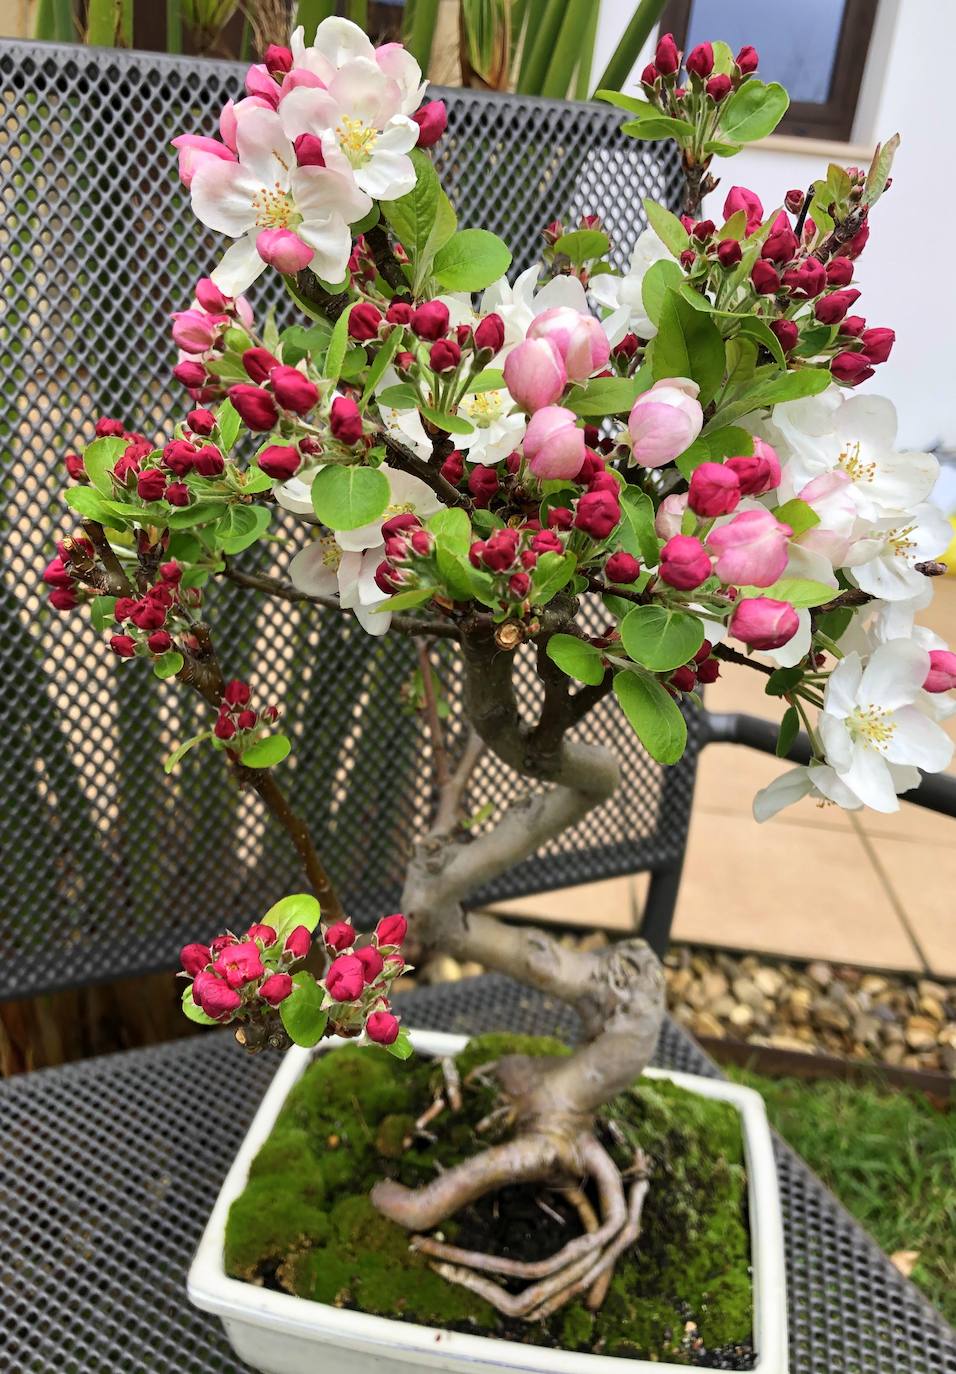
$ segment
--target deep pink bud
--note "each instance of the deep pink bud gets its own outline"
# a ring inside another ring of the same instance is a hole
[[[432,147],[441,137],[447,127],[447,111],[444,102],[440,100],[434,100],[426,103],[413,113],[412,118],[419,126],[420,131],[417,145],[422,148]]]
[[[279,404],[286,410],[301,415],[308,413],[316,405],[319,395],[317,386],[295,367],[280,365],[272,370],[270,377],[273,393]]]
[[[866,329],[866,321],[865,317],[857,315],[848,315],[840,323],[838,332],[840,337],[853,338],[860,338]]]
[[[182,361],[172,369],[172,374],[176,380],[188,388],[193,389],[201,388],[204,384],[206,379],[206,370],[201,363],[194,361]]]
[[[803,207],[805,196],[804,191],[799,188],[793,188],[788,190],[784,198],[784,205],[787,210],[794,215],[798,215]]]
[[[526,338],[510,352],[504,364],[505,383],[512,397],[528,412],[534,412],[553,405],[562,394],[568,379],[565,365],[554,343],[549,339],[536,339]]]
[[[621,514],[620,502],[616,494],[605,490],[584,493],[576,502],[574,526],[592,538],[599,541],[607,538],[620,522]],[[535,547],[534,540],[531,547]]]
[[[859,384],[872,376],[873,372],[868,356],[864,353],[857,353],[845,351],[834,356],[830,364],[831,375],[838,381],[850,386]]]
[[[714,53],[712,44],[708,42],[703,42],[694,47],[688,56],[685,63],[687,71],[703,78],[708,77],[713,70],[714,62]]]
[[[641,74],[641,84],[646,87],[654,87],[655,83],[660,79],[660,73],[654,63],[646,65]]]
[[[355,444],[361,439],[363,431],[362,416],[356,403],[349,397],[339,396],[333,401],[330,414],[330,428],[333,435],[339,442],[350,446]]]
[[[779,319],[770,322],[769,327],[777,338],[784,352],[788,353],[795,347],[799,339],[799,328],[792,320]]]
[[[257,460],[260,467],[267,475],[277,480],[285,481],[291,478],[298,470],[301,464],[301,458],[296,447],[289,445],[269,445],[258,456]]]
[[[745,212],[746,220],[745,231],[748,236],[761,226],[763,218],[763,208],[762,203],[756,193],[743,186],[732,186],[729,191],[723,205],[723,212],[725,220],[729,220],[734,214],[741,210]]]
[[[72,610],[77,606],[78,602],[75,590],[71,588],[54,588],[48,595],[48,604],[58,611],[63,612]]]
[[[67,569],[61,557],[57,556],[48,563],[42,575],[42,580],[52,587],[67,588],[73,585],[73,576]]]
[[[514,599],[520,601],[524,600],[530,591],[531,581],[530,577],[526,572],[522,571],[511,576],[508,583],[508,588],[510,596]]]
[[[340,952],[351,948],[354,944],[357,937],[355,930],[349,922],[339,921],[326,928],[323,933],[325,942],[328,948]]]
[[[389,1012],[383,1011],[376,1011],[369,1016],[365,1024],[365,1030],[370,1039],[379,1044],[388,1045],[394,1043],[398,1036],[400,1028],[399,1022],[395,1016]]]
[[[79,455],[75,453],[67,453],[64,460],[68,475],[74,480],[79,480],[85,477],[85,470],[83,462]]]
[[[264,969],[259,948],[254,942],[246,940],[232,945],[220,954],[214,965],[215,972],[227,982],[230,987],[237,988],[263,976]]]
[[[192,977],[206,968],[212,959],[210,948],[203,944],[194,942],[184,946],[180,952],[180,959],[183,970]]]
[[[778,273],[770,262],[759,260],[754,264],[751,274],[751,281],[757,294],[764,295],[774,294],[780,287],[780,279]]]
[[[875,327],[864,330],[860,337],[866,356],[872,364],[879,364],[887,360],[893,347],[896,338],[894,329],[883,327]]]
[[[283,948],[284,952],[290,955],[297,960],[304,959],[309,952],[312,942],[311,934],[305,926],[300,925],[294,928],[286,938]],[[338,946],[329,946],[335,948],[341,948]],[[346,923],[338,923],[342,926]],[[354,931],[352,936],[354,940]]]
[[[716,255],[719,262],[724,268],[731,268],[740,262],[742,255],[742,249],[738,240],[728,238],[721,241],[717,246]]]
[[[123,658],[130,658],[135,655],[136,647],[136,643],[129,635],[123,634],[115,634],[111,636],[109,643],[111,648],[114,653]]]
[[[848,257],[840,256],[831,260],[825,270],[827,282],[830,286],[837,288],[848,286],[852,280],[854,273],[853,262]]]
[[[125,427],[123,423],[115,418],[107,417],[100,417],[95,424],[95,433],[97,437],[122,437],[125,433]]]
[[[160,575],[165,582],[172,583],[178,583],[182,575],[182,570],[180,564],[175,560],[170,560],[160,565],[159,569]]]
[[[262,347],[251,347],[243,352],[241,360],[245,371],[253,382],[259,384],[267,381],[273,369],[279,365],[279,360],[268,350]]]
[[[733,470],[720,463],[706,462],[699,465],[692,474],[689,486],[688,507],[698,515],[709,519],[728,514],[736,508],[740,501],[741,491],[739,479]]]
[[[830,293],[817,301],[813,311],[817,320],[824,324],[829,325],[840,322],[846,315],[851,307],[860,296],[860,291],[854,288],[847,288]]]
[[[696,671],[698,682],[702,685],[706,685],[711,684],[719,678],[720,674],[719,662],[714,658],[709,658],[699,664]]]
[[[447,334],[449,326],[449,308],[441,301],[436,299],[425,303],[414,310],[410,323],[414,333],[421,339],[434,342]]]
[[[293,145],[298,166],[313,166],[322,167],[326,166],[320,136],[308,133],[304,133],[295,138]]]
[[[162,628],[166,618],[166,610],[152,598],[145,598],[138,602],[130,614],[130,618],[137,627],[145,631],[150,631]]]
[[[493,532],[483,544],[481,555],[481,563],[492,572],[503,572],[512,567],[516,559],[519,537],[518,531],[512,528],[505,528]]]
[[[935,694],[941,693],[956,688],[956,654],[948,650],[933,649],[929,651],[930,667],[928,674],[923,684],[923,690]]]
[[[816,258],[808,258],[797,267],[787,270],[783,275],[783,283],[797,299],[811,299],[819,295],[825,288],[827,284],[826,270]]]
[[[864,221],[861,227],[850,241],[843,246],[843,255],[852,259],[857,258],[862,252],[868,240],[870,232],[868,222]]]
[[[680,692],[684,693],[693,691],[697,684],[697,674],[690,666],[684,665],[674,671],[669,680],[671,685]]]
[[[293,65],[293,55],[290,48],[276,44],[269,44],[264,53],[263,62],[269,72],[273,73],[277,72],[284,73],[290,71]]]
[[[265,948],[271,947],[277,941],[277,934],[275,929],[269,925],[258,923],[253,923],[246,932],[246,938],[249,940],[259,940]]]
[[[532,473],[541,480],[556,479],[573,479],[578,475],[585,460],[586,448],[583,430],[578,427],[574,413],[561,406],[549,405],[535,411],[531,418],[523,440],[523,449]]]
[[[288,228],[268,228],[260,231],[256,238],[256,250],[262,260],[283,274],[292,275],[302,270],[311,262],[315,255],[315,250],[297,234]]]
[[[721,73],[710,78],[705,85],[706,94],[717,103],[721,101],[728,95],[732,88],[732,81],[728,75]]]
[[[256,713],[250,709],[246,709],[239,712],[236,718],[237,729],[246,730],[254,728],[258,722],[258,718]]]
[[[278,422],[278,410],[273,396],[261,387],[240,383],[230,387],[228,394],[231,401],[246,426],[253,431],[262,432],[270,430]]]
[[[260,984],[258,991],[261,998],[273,1007],[277,1006],[291,994],[294,985],[291,976],[287,973],[273,973]]]
[[[150,651],[155,654],[164,654],[172,647],[172,639],[169,633],[164,630],[159,630],[150,634],[147,639],[147,645]]]
[[[483,318],[475,328],[474,333],[475,346],[480,350],[487,349],[496,354],[503,347],[505,335],[505,329],[502,317],[496,313],[491,313]]]
[[[460,451],[454,449],[445,460],[440,469],[442,477],[453,485],[459,484],[464,475],[464,460]]]
[[[198,450],[196,446],[186,440],[173,440],[166,444],[163,450],[163,461],[170,471],[179,476],[183,476],[193,468]]]
[[[785,213],[780,212],[761,248],[761,258],[766,261],[785,263],[793,258],[797,250],[798,242]]]
[[[228,740],[233,738],[236,733],[236,727],[232,720],[227,717],[220,717],[216,722],[213,728],[215,736],[222,740]]]
[[[662,547],[659,573],[662,580],[679,590],[691,590],[701,585],[711,574],[711,561],[701,541],[693,536],[675,535]]]
[[[243,706],[249,703],[251,696],[251,688],[244,680],[234,679],[228,682],[223,690],[222,699],[225,704],[230,707]]]
[[[166,490],[165,497],[166,501],[171,505],[179,507],[184,507],[188,505],[190,500],[189,488],[184,483],[170,483]]]
[[[355,950],[353,955],[362,963],[365,983],[369,984],[375,981],[384,968],[384,960],[378,949],[372,945],[367,945]]]
[[[757,69],[759,58],[756,50],[753,46],[747,45],[741,48],[736,57],[736,65],[741,74],[750,74]]]
[[[461,349],[458,343],[453,340],[446,339],[436,341],[431,347],[429,354],[429,362],[432,369],[439,373],[450,371],[457,367],[461,359]]]
[[[672,34],[667,33],[660,38],[657,45],[654,62],[658,72],[663,75],[672,75],[679,70],[682,55],[676,44]]]
[[[605,564],[605,576],[608,581],[614,583],[626,584],[634,582],[640,573],[640,562],[630,554],[624,551],[618,551],[610,556]]]
[[[498,477],[493,467],[481,465],[476,465],[468,475],[467,485],[469,492],[473,497],[478,508],[486,508],[497,491],[499,486]]]
[[[355,1000],[361,996],[365,983],[365,970],[363,962],[354,954],[341,955],[332,962],[324,980],[327,991],[334,1000],[339,1002]]]
[[[754,455],[728,458],[724,465],[735,473],[739,482],[742,495],[762,495],[778,486],[781,480],[781,466],[776,450],[762,439],[754,438]]]
[[[387,322],[399,325],[405,325],[410,322],[415,309],[408,301],[392,301],[389,305],[385,317]]]
[[[210,277],[203,277],[197,283],[195,290],[195,297],[202,309],[212,314],[222,314],[228,309],[231,299],[223,294],[215,284]]]
[[[781,647],[792,639],[799,627],[799,620],[796,610],[788,603],[765,597],[743,599],[736,606],[729,622],[729,631],[735,637],[756,650],[770,651]]]
[[[408,925],[406,918],[400,912],[383,917],[378,923],[375,930],[375,938],[380,946],[398,946],[403,942],[407,933]]]
[[[362,301],[355,305],[350,312],[348,322],[348,332],[350,337],[361,342],[365,342],[378,337],[378,331],[383,319],[382,313],[372,302]]]
[[[194,461],[194,467],[197,473],[208,478],[220,476],[223,472],[225,467],[225,461],[221,452],[215,445],[205,444],[197,451]]]
[[[195,433],[205,436],[211,434],[216,424],[216,417],[210,410],[203,408],[195,408],[188,413],[187,420],[190,429]]]
[[[223,980],[211,974],[199,974],[193,984],[194,1001],[198,999],[200,1007],[207,1015],[216,1019],[223,1019],[238,1009],[241,1004],[241,996]]]

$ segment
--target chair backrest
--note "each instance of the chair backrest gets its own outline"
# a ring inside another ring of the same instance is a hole
[[[180,943],[228,923],[242,925],[303,880],[293,854],[251,795],[237,795],[224,771],[190,754],[172,779],[162,775],[163,754],[206,725],[206,708],[174,684],[157,683],[140,665],[114,663],[83,612],[58,616],[45,609],[39,576],[55,536],[68,528],[62,455],[105,413],[156,433],[182,405],[182,392],[170,379],[169,313],[188,304],[195,281],[216,259],[219,245],[196,222],[176,178],[169,139],[181,131],[211,132],[220,106],[243,88],[237,64],[7,41],[0,45],[2,126],[0,260],[6,306],[0,338],[4,438],[0,607],[0,654],[4,731],[0,762],[0,998],[173,966]],[[353,913],[361,921],[395,905],[410,828],[425,819],[430,803],[429,745],[419,718],[400,704],[417,666],[411,642],[369,639],[349,618],[278,603],[224,585],[209,593],[211,623],[228,673],[252,678],[258,700],[284,700],[295,753],[281,771]],[[680,171],[672,145],[639,145],[618,135],[618,114],[596,106],[448,90],[449,129],[438,154],[440,172],[464,227],[479,222],[509,240],[519,269],[537,260],[540,228],[550,219],[600,210],[622,266],[643,221],[643,195],[674,204]],[[502,879],[484,895],[495,898],[680,862],[696,761],[696,736],[685,762],[662,779],[610,702],[584,728],[618,748],[627,775],[619,796],[546,852]],[[475,809],[513,794],[516,781],[492,759],[479,768],[471,794]],[[286,310],[275,274],[252,298],[260,319],[270,305]],[[458,688],[447,645],[434,650],[435,664],[452,699]],[[523,664],[520,689],[527,700],[537,688],[532,665]]]

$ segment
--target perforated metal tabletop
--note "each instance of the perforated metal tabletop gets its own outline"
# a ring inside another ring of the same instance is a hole
[[[186,1305],[185,1272],[223,1176],[275,1068],[275,1058],[246,1058],[224,1032],[173,1044],[104,1057],[0,1083],[0,1369],[5,1374],[236,1374],[247,1369],[232,1354],[216,1321]],[[786,1233],[792,1374],[956,1374],[956,1335],[788,1147],[775,1142]],[[573,1037],[576,1019],[565,1007],[495,975],[416,992],[402,1002],[405,1018],[417,1026],[468,1033],[500,1028]],[[665,1027],[656,1063],[714,1076],[719,1072],[684,1033],[670,1023]]]

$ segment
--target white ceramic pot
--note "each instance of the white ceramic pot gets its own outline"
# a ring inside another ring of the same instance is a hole
[[[224,1236],[229,1208],[245,1187],[251,1163],[266,1140],[289,1092],[311,1061],[313,1052],[294,1047],[287,1053],[260,1106],[220,1192],[188,1275],[188,1295],[195,1306],[219,1316],[237,1356],[264,1374],[382,1374],[393,1367],[402,1374],[414,1371],[452,1371],[456,1374],[487,1374],[517,1371],[539,1374],[665,1374],[685,1367],[656,1362],[587,1355],[431,1328],[341,1309],[258,1287],[226,1276],[223,1266]],[[786,1294],[783,1235],[775,1165],[763,1101],[755,1091],[724,1081],[650,1068],[648,1077],[665,1078],[701,1095],[732,1103],[740,1113],[748,1179],[757,1374],[787,1374]],[[424,1031],[410,1032],[415,1049],[426,1056],[458,1053],[467,1042],[466,1037]],[[322,1048],[332,1051],[344,1042],[330,1040]]]

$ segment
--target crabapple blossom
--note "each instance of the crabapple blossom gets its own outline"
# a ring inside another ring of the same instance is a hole
[[[789,603],[766,597],[745,598],[737,603],[729,623],[729,633],[756,650],[776,650],[789,642],[799,630],[799,620],[796,610]]]
[[[694,442],[703,427],[703,411],[698,400],[699,388],[696,382],[686,378],[674,378],[659,381],[637,398],[628,418],[628,431],[631,441],[632,461],[643,467],[658,468],[673,460]]]
[[[788,557],[787,542],[793,531],[790,527],[780,522],[767,510],[760,508],[740,512],[712,529],[707,540],[709,551],[716,555],[714,570],[723,582],[729,585],[771,586],[783,573]]]
[[[527,411],[532,413],[554,405],[562,394],[568,381],[566,365],[552,339],[529,337],[519,344],[508,354],[503,369],[506,386],[512,397]]]
[[[588,290],[592,300],[614,312],[621,312],[625,322],[624,332],[631,331],[642,339],[649,340],[657,336],[657,325],[648,317],[643,301],[643,281],[648,270],[654,263],[664,260],[674,260],[673,255],[653,229],[645,229],[635,243],[627,273],[622,278],[607,272],[593,277],[589,283]]]
[[[540,479],[573,478],[579,474],[585,458],[585,440],[583,430],[578,427],[574,413],[562,406],[550,405],[536,411],[529,422],[523,445],[532,472]]]
[[[574,382],[583,382],[595,372],[606,366],[610,356],[610,343],[599,322],[592,317],[567,306],[559,306],[548,309],[536,316],[528,330],[527,340],[546,339],[553,345],[564,364],[569,379]]]
[[[924,503],[914,507],[910,516],[896,522],[886,520],[857,539],[846,558],[846,566],[857,588],[885,601],[909,600],[923,589],[924,577],[917,565],[936,558],[947,549],[952,537],[952,530],[948,520],[935,505]]]

